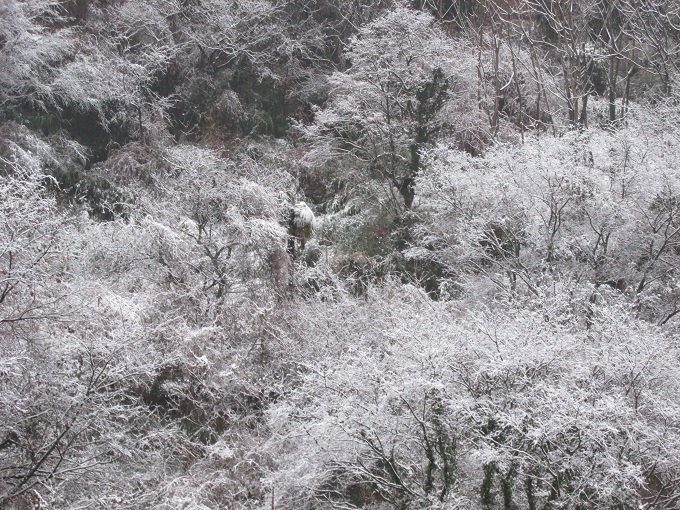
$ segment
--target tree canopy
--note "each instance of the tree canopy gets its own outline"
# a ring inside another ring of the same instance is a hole
[[[678,328],[680,314],[680,4],[670,0],[459,1],[327,0],[0,0],[0,508],[223,509],[504,509],[671,509],[680,504]]]

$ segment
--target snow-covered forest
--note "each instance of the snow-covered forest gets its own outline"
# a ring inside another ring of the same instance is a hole
[[[649,510],[680,508],[680,2],[666,0],[0,0],[0,509],[291,509]]]

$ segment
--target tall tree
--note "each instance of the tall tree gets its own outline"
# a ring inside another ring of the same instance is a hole
[[[349,66],[346,72],[335,72],[329,80],[331,98],[326,108],[316,114],[316,122],[307,131],[308,140],[317,147],[311,149],[318,159],[333,157],[333,153],[353,156],[369,169],[370,174],[388,181],[400,194],[407,209],[411,208],[415,195],[415,179],[422,169],[420,151],[435,140],[446,123],[440,113],[451,96],[452,73],[456,66],[452,59],[456,50],[442,33],[434,27],[431,16],[404,8],[399,8],[363,28],[351,42],[347,55]],[[465,100],[467,91],[463,90],[456,99],[462,104]],[[318,149],[326,145],[332,151],[324,153]]]

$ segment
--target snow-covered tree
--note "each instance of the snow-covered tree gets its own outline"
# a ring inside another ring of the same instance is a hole
[[[346,55],[349,67],[346,72],[335,72],[329,80],[330,101],[327,107],[316,112],[315,123],[305,131],[312,148],[307,160],[313,165],[319,165],[330,158],[350,155],[371,175],[386,181],[399,192],[407,209],[412,206],[415,195],[415,179],[423,168],[419,153],[436,139],[444,128],[453,124],[453,111],[447,117],[442,114],[449,102],[460,111],[470,106],[470,89],[463,76],[458,73],[466,64],[457,62],[455,56],[465,52],[465,48],[457,47],[434,25],[431,16],[404,8],[397,8],[363,28],[353,37]]]

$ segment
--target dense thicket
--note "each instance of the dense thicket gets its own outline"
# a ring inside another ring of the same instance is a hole
[[[668,509],[680,505],[680,380],[677,324],[680,317],[680,95],[680,6],[672,0],[457,1],[322,0],[0,0],[0,508],[466,509]],[[292,205],[304,200],[315,212],[313,239],[295,244],[287,221]]]

